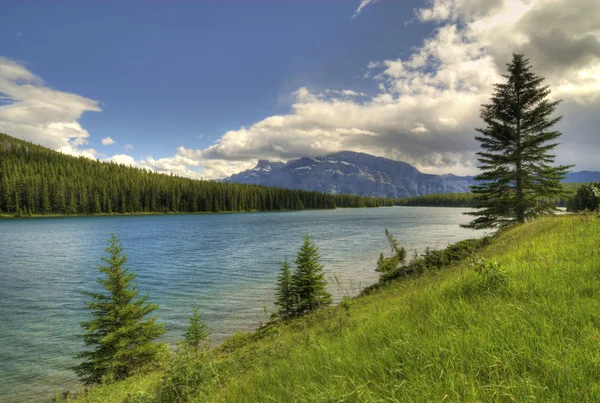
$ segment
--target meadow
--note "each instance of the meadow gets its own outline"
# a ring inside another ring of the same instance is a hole
[[[196,355],[166,361],[160,370],[112,384],[97,387],[65,400],[80,402],[148,402],[165,400],[168,395],[180,401],[243,402],[268,401],[391,401],[600,401],[600,220],[594,215],[565,215],[544,218],[502,231],[491,237],[485,246],[460,262],[438,270],[430,270],[419,276],[401,277],[385,284],[368,294],[298,319],[266,326],[253,333],[238,333],[219,346]]]

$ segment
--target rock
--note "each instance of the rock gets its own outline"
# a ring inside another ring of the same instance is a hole
[[[373,156],[368,154],[344,151],[321,157],[305,157],[285,163],[260,160],[255,168],[232,175],[223,181],[316,191],[335,194],[352,194],[376,197],[405,197],[436,193],[469,192],[469,185],[474,184],[473,177],[465,176],[424,174],[408,163]]]

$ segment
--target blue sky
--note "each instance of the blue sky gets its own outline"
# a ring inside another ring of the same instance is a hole
[[[372,83],[360,80],[369,61],[394,57],[419,44],[421,37],[404,26],[404,21],[411,19],[415,3],[386,1],[376,8],[366,8],[362,12],[372,18],[350,18],[358,5],[351,1],[215,1],[197,2],[152,2],[145,6],[138,2],[11,2],[5,7],[0,28],[0,46],[3,56],[20,61],[52,87],[100,101],[102,113],[86,113],[80,121],[93,136],[88,145],[101,150],[100,138],[109,136],[122,144],[135,144],[135,157],[161,153],[164,148],[174,149],[184,143],[189,147],[205,148],[227,130],[250,124],[267,116],[285,112],[290,104],[289,94],[303,85],[315,90],[350,87],[363,91],[373,91]]]
[[[501,48],[513,30],[524,29],[520,24],[545,4],[543,0],[517,7],[518,0],[477,0],[393,1],[292,0],[214,1],[195,2],[128,1],[122,2],[77,1],[4,2],[0,19],[0,55],[4,61],[4,71],[21,71],[4,75],[10,87],[0,90],[5,95],[2,131],[73,153],[82,153],[190,176],[219,177],[254,164],[257,158],[285,159],[349,149],[405,160],[426,171],[470,173],[474,170],[474,135],[478,106],[490,92],[484,82],[497,78],[508,53],[526,43],[513,44],[513,49]],[[585,127],[574,121],[570,128],[580,134],[572,143],[580,144],[594,118],[587,110],[596,103],[600,87],[590,95],[586,105],[578,107],[584,89],[569,92],[566,88],[559,94],[568,100],[565,111],[584,118]],[[597,38],[598,25],[592,24],[586,34],[564,21],[551,22],[575,41],[586,35]],[[574,77],[568,84],[584,87],[576,78],[597,65],[598,58],[583,58],[579,65],[567,66]],[[490,19],[494,21],[509,17],[509,26],[500,26],[498,41],[475,24]],[[42,112],[32,114],[32,120],[48,115],[42,122],[23,122],[16,108],[47,103]],[[542,48],[530,53],[547,67]],[[581,166],[600,169],[590,156]],[[41,93],[28,96],[26,85],[34,85]],[[80,97],[59,102],[57,93]],[[565,156],[579,155],[577,147],[563,151]],[[56,109],[62,110],[57,116],[49,116]],[[113,144],[101,143],[109,136]],[[542,72],[552,75],[553,68]]]

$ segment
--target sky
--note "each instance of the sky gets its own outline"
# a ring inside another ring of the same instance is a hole
[[[0,1],[0,132],[73,154],[197,178],[218,179],[254,166],[258,159],[285,160],[351,150],[408,162],[427,173],[473,174],[477,172],[475,129],[483,124],[479,117],[480,106],[488,101],[494,84],[500,81],[513,52],[524,53],[552,90],[551,98],[562,100],[557,113],[564,116],[557,128],[563,132],[557,152],[557,164],[576,164],[575,171],[600,169],[600,0],[265,0],[145,1]]]

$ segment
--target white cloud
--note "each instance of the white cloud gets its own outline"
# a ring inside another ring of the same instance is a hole
[[[122,154],[118,154],[104,160],[112,163],[113,162],[118,164],[122,164],[128,166],[136,167],[140,167],[140,164],[137,162],[135,160],[132,156]]]
[[[125,149],[123,150],[129,151],[134,149],[135,147],[131,144],[126,144],[123,148]]]
[[[371,97],[358,100],[353,90],[328,90],[320,93],[301,88],[295,92],[290,113],[266,118],[249,126],[227,132],[211,146],[202,150],[185,150],[185,155],[198,163],[198,167],[205,176],[228,175],[259,159],[287,160],[304,156],[316,156],[343,150],[360,151],[409,162],[426,172],[466,174],[476,172],[475,153],[480,145],[474,140],[475,128],[483,125],[478,116],[481,104],[488,102],[494,83],[499,82],[513,50],[526,52],[531,57],[534,70],[545,76],[555,96],[565,100],[559,111],[566,115],[560,127],[564,132],[558,160],[562,163],[572,163],[573,150],[578,150],[578,169],[599,169],[596,153],[600,145],[594,130],[600,123],[595,113],[582,113],[600,105],[600,68],[596,42],[600,35],[600,16],[599,3],[586,0],[571,2],[564,0],[521,1],[517,0],[435,0],[416,12],[419,21],[438,23],[438,28],[406,59],[372,61],[367,65],[368,77],[372,76],[379,92]],[[549,32],[550,37],[536,36],[536,32]],[[362,2],[359,11],[372,2]],[[550,57],[556,54],[570,57]]]
[[[364,8],[368,6],[377,2],[379,0],[361,0],[359,5],[357,9],[355,11],[352,16],[352,18],[356,18],[361,13]]]
[[[91,149],[84,150],[80,147],[86,144],[89,134],[78,122],[84,112],[89,111],[101,111],[98,102],[75,94],[58,91],[45,85],[41,78],[32,73],[21,63],[0,56],[0,95],[4,101],[0,108],[0,131],[16,137],[44,145],[71,154],[93,157],[96,153]]]
[[[597,129],[600,125],[600,19],[600,2],[592,0],[432,0],[415,12],[417,22],[436,23],[436,29],[404,59],[392,57],[388,60],[370,61],[365,77],[372,81],[374,93],[369,96],[354,89],[313,91],[303,87],[293,93],[289,113],[269,117],[236,130],[229,130],[210,146],[203,149],[178,148],[174,156],[161,158],[150,157],[136,161],[130,156],[120,155],[111,158],[161,172],[169,172],[190,177],[221,178],[252,166],[259,159],[287,160],[304,156],[319,156],[343,150],[357,151],[409,162],[425,172],[465,174],[476,172],[475,152],[479,150],[474,128],[483,126],[478,114],[482,103],[488,102],[494,83],[499,82],[513,51],[525,53],[531,60],[534,71],[545,77],[554,97],[563,99],[558,112],[566,115],[558,128],[564,132],[558,152],[558,163],[578,163],[577,169],[600,169],[597,155],[600,145]],[[70,119],[50,119],[43,129],[50,139],[57,138],[55,149],[66,144],[76,149],[86,142],[87,132],[83,134],[77,120],[85,110],[99,110],[96,102],[70,94],[64,94],[78,107]],[[14,84],[26,79],[35,88],[45,88],[39,79],[17,64],[6,64],[0,76]],[[375,1],[362,1],[356,15],[367,6]],[[16,112],[9,121],[23,123]]]
[[[106,137],[101,140],[101,142],[104,146],[105,144],[105,146],[114,144],[116,142],[110,137]]]

